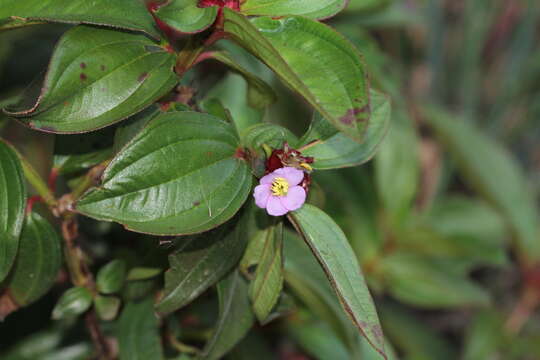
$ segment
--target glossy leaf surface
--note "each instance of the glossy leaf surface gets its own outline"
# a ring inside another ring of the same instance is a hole
[[[385,96],[373,90],[371,92],[372,112],[371,119],[369,123],[364,141],[360,144],[354,141],[340,132],[330,123],[316,113],[310,128],[301,141],[302,146],[314,141],[319,141],[321,142],[307,148],[303,153],[306,156],[310,156],[314,157],[315,161],[312,165],[314,169],[323,170],[362,165],[373,157],[384,138],[389,128],[391,111],[390,100]]]
[[[24,218],[24,211],[26,204],[26,192],[25,181],[21,164],[17,155],[8,145],[0,141],[0,282],[2,282],[10,270],[14,262],[19,244],[19,238],[22,230]]]
[[[241,6],[241,12],[247,15],[266,15],[276,17],[290,15],[299,15],[314,19],[326,19],[336,14],[345,8],[349,0],[246,0]]]
[[[175,30],[180,33],[196,33],[204,30],[214,23],[218,11],[217,7],[212,7],[202,8],[197,6],[199,1],[197,0],[172,0],[167,4],[160,7],[155,13],[157,17]]]
[[[238,141],[232,126],[210,115],[192,112],[164,113],[156,118],[137,135],[113,160],[105,171],[102,184],[89,192],[78,202],[77,208],[81,213],[101,220],[116,221],[134,231],[164,235],[199,233],[216,227],[233,216],[249,195],[252,177],[245,161],[235,157]]]
[[[292,213],[290,217],[297,229],[302,235],[323,268],[343,307],[354,323],[374,348],[384,355],[384,338],[373,301],[364,280],[358,261],[343,232],[327,214],[312,205],[305,204],[302,208]]]
[[[61,241],[60,237],[50,223],[45,219],[36,213],[31,213],[26,219],[21,236],[18,255],[6,286],[9,290],[12,298],[17,304],[22,306],[30,304],[38,299],[47,292],[54,283],[56,279],[62,263]]]
[[[354,140],[361,142],[370,117],[369,87],[363,63],[358,52],[352,44],[325,25],[302,17],[290,17],[279,19],[264,17],[256,18],[250,23],[244,16],[224,8],[224,30],[238,43],[269,66],[289,88],[303,96],[308,102],[338,129]]]
[[[170,313],[189,303],[213,285],[237,264],[245,248],[246,241],[242,221],[236,227],[232,227],[228,224],[203,235],[195,236],[188,239],[178,239],[179,247],[169,258],[170,269],[165,274],[165,283],[164,296],[157,305],[157,310],[161,313]]]
[[[66,32],[57,45],[51,60],[41,89],[29,89],[19,104],[10,107],[6,110],[9,115],[16,117],[29,126],[46,132],[65,133],[87,132],[107,126],[140,111],[171,90],[177,82],[177,77],[173,71],[175,59],[173,55],[155,44],[145,36],[87,26],[78,26]]]
[[[3,0],[0,9],[0,20],[14,16],[18,18],[13,21],[24,21],[41,20],[45,21],[78,24],[80,23],[98,25],[103,25],[112,27],[145,32],[155,38],[159,38],[159,33],[154,26],[154,22],[151,16],[148,12],[142,1],[134,0],[113,1],[105,0],[26,0],[22,1],[18,0]]]

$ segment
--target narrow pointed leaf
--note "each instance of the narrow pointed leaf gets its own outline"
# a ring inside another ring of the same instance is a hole
[[[29,126],[46,132],[63,133],[87,132],[110,125],[140,111],[171,90],[178,80],[172,69],[175,61],[174,55],[156,45],[145,36],[105,29],[98,29],[87,26],[78,26],[66,32],[57,45],[49,65],[42,87],[36,92],[32,87],[23,97],[20,103],[9,107],[5,110],[8,115],[16,117]]]
[[[370,160],[375,154],[383,140],[389,128],[391,111],[390,100],[384,95],[372,90],[371,92],[372,112],[371,119],[369,123],[364,141],[360,144],[341,133],[330,123],[317,113],[314,118],[310,128],[301,141],[302,146],[314,141],[321,141],[313,146],[308,147],[303,153],[306,156],[310,156],[314,157],[315,161],[312,165],[314,169],[322,170],[356,166],[360,165]]]
[[[3,0],[0,9],[0,28],[5,27],[1,20],[6,20],[8,27],[11,21],[17,22],[20,27],[25,22],[33,23],[37,21],[58,22],[62,23],[103,25],[111,27],[144,32],[156,38],[161,37],[156,29],[152,18],[142,1],[137,0],[121,1],[97,0],[90,1],[84,0]]]
[[[205,231],[216,227],[232,217],[245,201],[251,189],[252,176],[245,161],[235,156],[238,142],[232,126],[210,115],[192,112],[175,112],[159,115],[147,126],[114,158],[104,173],[102,184],[97,188],[87,192],[77,204],[78,211],[96,219],[119,222],[134,231],[163,235],[191,234]]]
[[[323,268],[344,309],[354,323],[374,348],[386,358],[384,354],[384,338],[375,307],[369,291],[367,287],[358,261],[343,232],[326,213],[311,205],[305,204],[302,208],[292,213],[289,218],[307,243]]]
[[[48,221],[36,213],[31,213],[26,219],[21,236],[19,251],[11,273],[6,284],[13,299],[18,305],[23,306],[30,304],[38,299],[47,292],[54,283],[56,279],[61,266],[62,257],[61,246],[61,240],[59,235]]]
[[[302,17],[289,17],[278,19],[267,17],[254,18],[250,23],[243,15],[224,8],[224,30],[232,39],[269,66],[289,88],[303,96],[309,103],[338,129],[357,142],[362,141],[370,116],[369,86],[364,66],[359,53],[346,39],[324,24]]]
[[[207,233],[187,239],[178,239],[179,247],[169,258],[170,269],[165,274],[165,283],[164,296],[156,307],[157,311],[163,314],[170,313],[188,304],[213,285],[237,264],[245,248],[246,239],[243,233],[243,223],[242,221],[234,227],[226,224],[219,228]]]
[[[17,154],[6,144],[0,141],[0,282],[2,282],[10,270],[14,262],[19,244],[19,238],[22,230],[24,218],[24,211],[26,203],[26,192],[25,181],[22,168]]]
[[[217,7],[212,7],[202,8],[198,7],[199,0],[172,0],[166,5],[159,7],[155,14],[159,19],[180,33],[195,33],[203,31],[213,24],[216,18],[218,11]]]
[[[262,239],[256,239],[264,243],[260,256],[254,278],[250,284],[249,289],[249,295],[252,302],[254,311],[260,323],[264,324],[278,300],[283,286],[283,231],[282,222],[264,231]]]
[[[216,360],[220,359],[234,347],[239,342],[244,338],[254,323],[255,319],[254,315],[251,310],[248,295],[248,288],[246,282],[236,270],[218,284],[218,292],[220,307],[220,312],[218,322],[214,330],[214,334],[207,344],[200,359],[211,360]]]
[[[299,15],[314,19],[325,19],[333,16],[345,8],[350,0],[306,0],[302,1],[298,0],[246,0],[241,6],[241,13],[248,15],[263,15],[274,16]]]
[[[163,359],[163,351],[158,331],[158,320],[154,313],[153,305],[151,300],[145,300],[138,303],[129,303],[122,312],[117,329],[118,342],[119,348],[119,356],[120,360],[159,360]]]

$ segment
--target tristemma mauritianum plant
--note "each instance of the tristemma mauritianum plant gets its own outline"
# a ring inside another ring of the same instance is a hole
[[[142,3],[137,0],[109,1],[3,0],[0,4],[1,27],[8,30],[36,23],[75,23],[60,37],[45,73],[4,109],[5,114],[35,131],[56,134],[86,134],[115,125],[111,148],[81,155],[57,156],[46,183],[25,157],[7,141],[1,141],[1,243],[2,317],[39,299],[53,285],[61,268],[65,267],[73,285],[60,297],[51,317],[57,320],[83,316],[99,358],[114,358],[116,351],[105,337],[102,322],[117,320],[119,357],[123,359],[160,359],[165,355],[158,334],[171,331],[167,320],[216,285],[221,313],[212,336],[200,351],[173,341],[172,348],[205,358],[220,359],[258,323],[265,324],[280,316],[288,301],[282,292],[284,280],[283,235],[295,229],[317,259],[345,313],[365,339],[384,358],[384,338],[377,314],[355,254],[337,224],[310,200],[313,171],[358,165],[369,160],[384,136],[389,119],[389,100],[370,86],[361,54],[348,40],[320,20],[331,18],[346,7],[347,0],[282,1],[252,0],[178,0]],[[151,281],[162,274],[160,268],[135,267],[127,274],[125,258],[113,259],[94,275],[90,270],[91,261],[79,244],[78,224],[82,217],[121,224],[128,231],[151,235],[155,246],[163,245],[170,254],[163,287],[144,289],[127,298],[119,295],[126,281]],[[241,63],[256,59],[267,66],[285,86],[303,98],[315,114],[309,131],[301,138],[260,116],[277,99],[272,87]],[[199,89],[181,85],[184,77],[192,77],[206,61],[222,63],[230,72],[241,75],[247,83],[247,92],[232,95],[242,99],[254,114],[240,120],[217,96],[199,101],[191,95]],[[67,188],[57,189],[56,184],[67,181]]]
[[[373,293],[387,293],[403,303],[430,309],[457,306],[486,306],[491,302],[485,290],[467,279],[467,271],[479,265],[501,266],[507,259],[498,238],[507,225],[515,235],[518,259],[530,283],[538,282],[537,210],[530,200],[516,192],[498,191],[493,177],[477,169],[501,167],[498,179],[521,188],[522,179],[515,175],[506,155],[470,128],[431,108],[415,109],[458,160],[457,167],[470,174],[472,187],[485,194],[500,212],[476,200],[446,197],[429,208],[430,186],[418,190],[421,166],[415,156],[419,144],[396,88],[384,78],[383,59],[363,37],[354,39],[348,26],[340,26],[351,40],[332,28],[334,16],[352,11],[375,12],[390,2],[373,0],[0,0],[0,32],[12,34],[25,29],[58,27],[62,33],[51,52],[47,68],[24,89],[1,100],[0,138],[0,317],[9,320],[47,297],[54,298],[54,306],[43,305],[54,325],[8,351],[8,359],[251,359],[271,353],[277,346],[261,344],[261,332],[275,333],[285,320],[286,333],[315,359],[396,359],[393,348],[385,338],[362,268]],[[381,300],[381,320],[406,355],[426,346],[441,359],[448,359],[444,347],[396,305]],[[375,74],[369,74],[360,51],[351,41],[364,46]],[[480,231],[466,222],[472,217],[483,223]],[[467,152],[472,143],[480,148],[477,158]],[[396,114],[391,123],[390,99],[395,99]],[[83,338],[68,336],[81,326]],[[366,166],[375,173],[374,179],[365,177]],[[508,324],[519,329],[519,316]],[[376,164],[365,164],[376,154]]]

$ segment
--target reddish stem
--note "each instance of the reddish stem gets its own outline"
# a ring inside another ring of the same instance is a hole
[[[26,207],[25,212],[26,215],[30,214],[32,212],[34,204],[38,202],[42,202],[44,201],[42,197],[37,195],[36,195],[34,196],[30,196],[32,197],[28,198]]]

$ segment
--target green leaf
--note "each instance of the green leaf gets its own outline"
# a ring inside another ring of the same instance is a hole
[[[135,267],[130,270],[128,274],[127,279],[129,281],[133,281],[144,280],[156,277],[157,276],[162,273],[163,270],[161,268],[141,267]]]
[[[202,8],[198,7],[198,0],[173,0],[164,6],[159,7],[155,14],[159,19],[180,33],[198,33],[210,27],[214,22],[218,12],[218,8],[214,6],[212,7]]]
[[[344,309],[354,323],[374,348],[385,357],[384,352],[384,337],[372,299],[363,277],[360,266],[354,253],[342,231],[329,216],[317,208],[306,203],[302,208],[292,213],[289,217],[297,230],[303,237],[322,266]]]
[[[102,184],[97,188],[87,192],[77,204],[77,210],[85,215],[101,220],[114,221],[124,224],[129,230],[162,235],[189,234],[208,230],[221,224],[232,217],[245,201],[251,189],[252,176],[245,161],[235,157],[238,142],[232,126],[210,115],[193,112],[164,113],[157,117],[136,136],[112,161],[104,173]]]
[[[93,299],[92,293],[86,287],[73,287],[66,291],[60,298],[53,310],[52,314],[52,318],[56,320],[72,317],[83,313],[91,307]]]
[[[174,87],[178,80],[172,69],[175,62],[174,55],[157,46],[145,36],[122,32],[85,26],[78,26],[65,33],[55,48],[44,82],[38,93],[29,90],[21,102],[6,109],[8,115],[16,117],[29,126],[46,132],[63,133],[87,132],[110,125],[140,111],[167,93]]]
[[[242,76],[245,80],[248,86],[247,95],[248,105],[256,109],[263,109],[274,103],[278,99],[272,88],[264,81],[238,64],[235,59],[230,56],[227,52],[220,51],[218,52],[211,52],[211,58],[216,60],[226,65],[234,72]]]
[[[155,315],[152,300],[145,300],[138,303],[129,303],[123,310],[119,320],[117,331],[119,350],[119,356],[120,360],[158,360],[163,359],[163,351],[158,331],[158,320]]]
[[[489,304],[490,300],[488,293],[465,277],[451,271],[441,264],[424,257],[407,253],[395,253],[384,258],[379,268],[391,294],[400,300],[406,303],[427,308],[441,308],[465,306],[484,306]]]
[[[165,274],[165,283],[164,296],[156,307],[159,312],[165,314],[172,312],[188,304],[214,284],[236,265],[243,253],[246,243],[244,224],[244,219],[232,229],[230,224],[226,224],[208,233],[186,239],[178,239],[179,247],[169,258],[170,269]]]
[[[162,113],[156,103],[122,122],[117,127],[114,136],[113,151],[115,154],[122,150],[123,147],[127,144],[155,117]]]
[[[303,96],[309,103],[338,129],[356,141],[361,142],[370,117],[369,87],[364,66],[359,53],[348,41],[326,25],[301,17],[290,17],[279,19],[264,17],[256,18],[250,23],[244,16],[228,9],[224,9],[224,30],[232,39],[269,66],[289,88]]]
[[[248,296],[248,288],[245,281],[237,271],[233,271],[228,277],[221,281],[218,285],[219,306],[220,308],[218,321],[211,339],[207,343],[200,358],[208,360],[215,360],[220,359],[234,347],[248,332],[254,323],[255,318],[252,312]]]
[[[21,22],[26,21],[31,22],[35,20],[42,21],[76,24],[82,23],[87,24],[110,26],[111,27],[144,32],[159,40],[160,36],[155,27],[153,19],[146,9],[142,1],[135,0],[112,2],[108,0],[95,0],[91,1],[83,0],[3,0],[0,10],[0,20],[14,16],[18,18],[9,20]]]
[[[95,306],[98,316],[103,320],[110,321],[115,319],[119,311],[121,303],[120,299],[114,296],[106,296],[98,295],[94,301]]]
[[[475,360],[490,359],[500,357],[499,351],[501,344],[505,344],[505,332],[503,319],[499,311],[494,309],[477,313],[472,320],[465,337],[464,353],[462,358],[465,360]]]
[[[123,286],[126,279],[127,268],[126,267],[126,263],[124,260],[116,259],[108,263],[99,270],[97,274],[96,283],[98,291],[104,294],[111,294],[120,291]]]
[[[55,282],[62,263],[61,240],[58,234],[49,222],[36,213],[31,213],[26,219],[20,239],[19,250],[18,254],[9,278],[6,284],[12,298],[18,305],[25,306],[30,304],[37,300],[49,290]]]
[[[539,222],[540,214],[525,177],[517,162],[505,149],[472,126],[449,115],[435,108],[431,108],[426,111],[425,118],[436,132],[455,160],[465,180],[478,192],[494,204],[507,220],[514,234],[519,257],[529,265],[540,262]]]
[[[83,154],[67,155],[54,155],[54,168],[59,172],[57,173],[63,175],[76,173],[90,168],[113,157],[113,153],[111,148],[107,148],[105,149],[99,150]]]
[[[26,201],[26,190],[25,181],[21,164],[17,155],[8,145],[0,140],[0,284],[9,272],[15,260],[19,244],[19,239],[23,226]]]
[[[308,132],[304,136],[300,142],[303,146],[314,141],[320,141],[309,147],[302,152],[304,156],[310,156],[314,157],[315,161],[312,165],[313,169],[322,170],[356,166],[360,165],[370,160],[374,155],[387,133],[390,122],[390,116],[391,108],[389,99],[385,96],[371,89],[372,112],[371,119],[368,126],[364,141],[359,144],[338,131],[333,125],[316,113]]]
[[[414,199],[417,191],[419,180],[419,153],[418,144],[415,131],[408,118],[396,117],[392,123],[386,139],[380,148],[375,158],[375,176],[377,188],[377,193],[381,200],[386,213],[389,218],[388,222],[394,225],[399,225],[404,222],[411,211]],[[395,180],[399,177],[399,181]]]
[[[262,241],[264,245],[261,251],[255,276],[249,287],[249,296],[253,306],[254,311],[260,323],[265,324],[272,310],[277,303],[283,286],[283,258],[282,254],[283,240],[283,227],[281,222],[278,224],[270,227],[265,231],[262,239],[256,239]]]
[[[297,234],[290,231],[285,231],[284,247],[285,269],[285,280],[288,286],[303,303],[313,312],[317,314],[323,320],[332,326],[334,332],[339,336],[342,341],[350,346],[354,346],[358,332],[342,309],[337,297],[326,278],[326,276],[309,247]]]
[[[247,128],[242,134],[242,143],[247,147],[255,151],[262,150],[263,143],[273,148],[278,149],[283,147],[284,142],[288,142],[293,148],[298,141],[296,136],[288,129],[278,125],[269,123],[260,123]]]
[[[241,4],[241,13],[248,15],[266,15],[276,17],[290,15],[299,15],[314,19],[325,19],[333,16],[345,8],[348,4],[348,0],[311,0],[307,1],[289,0],[248,0]]]

